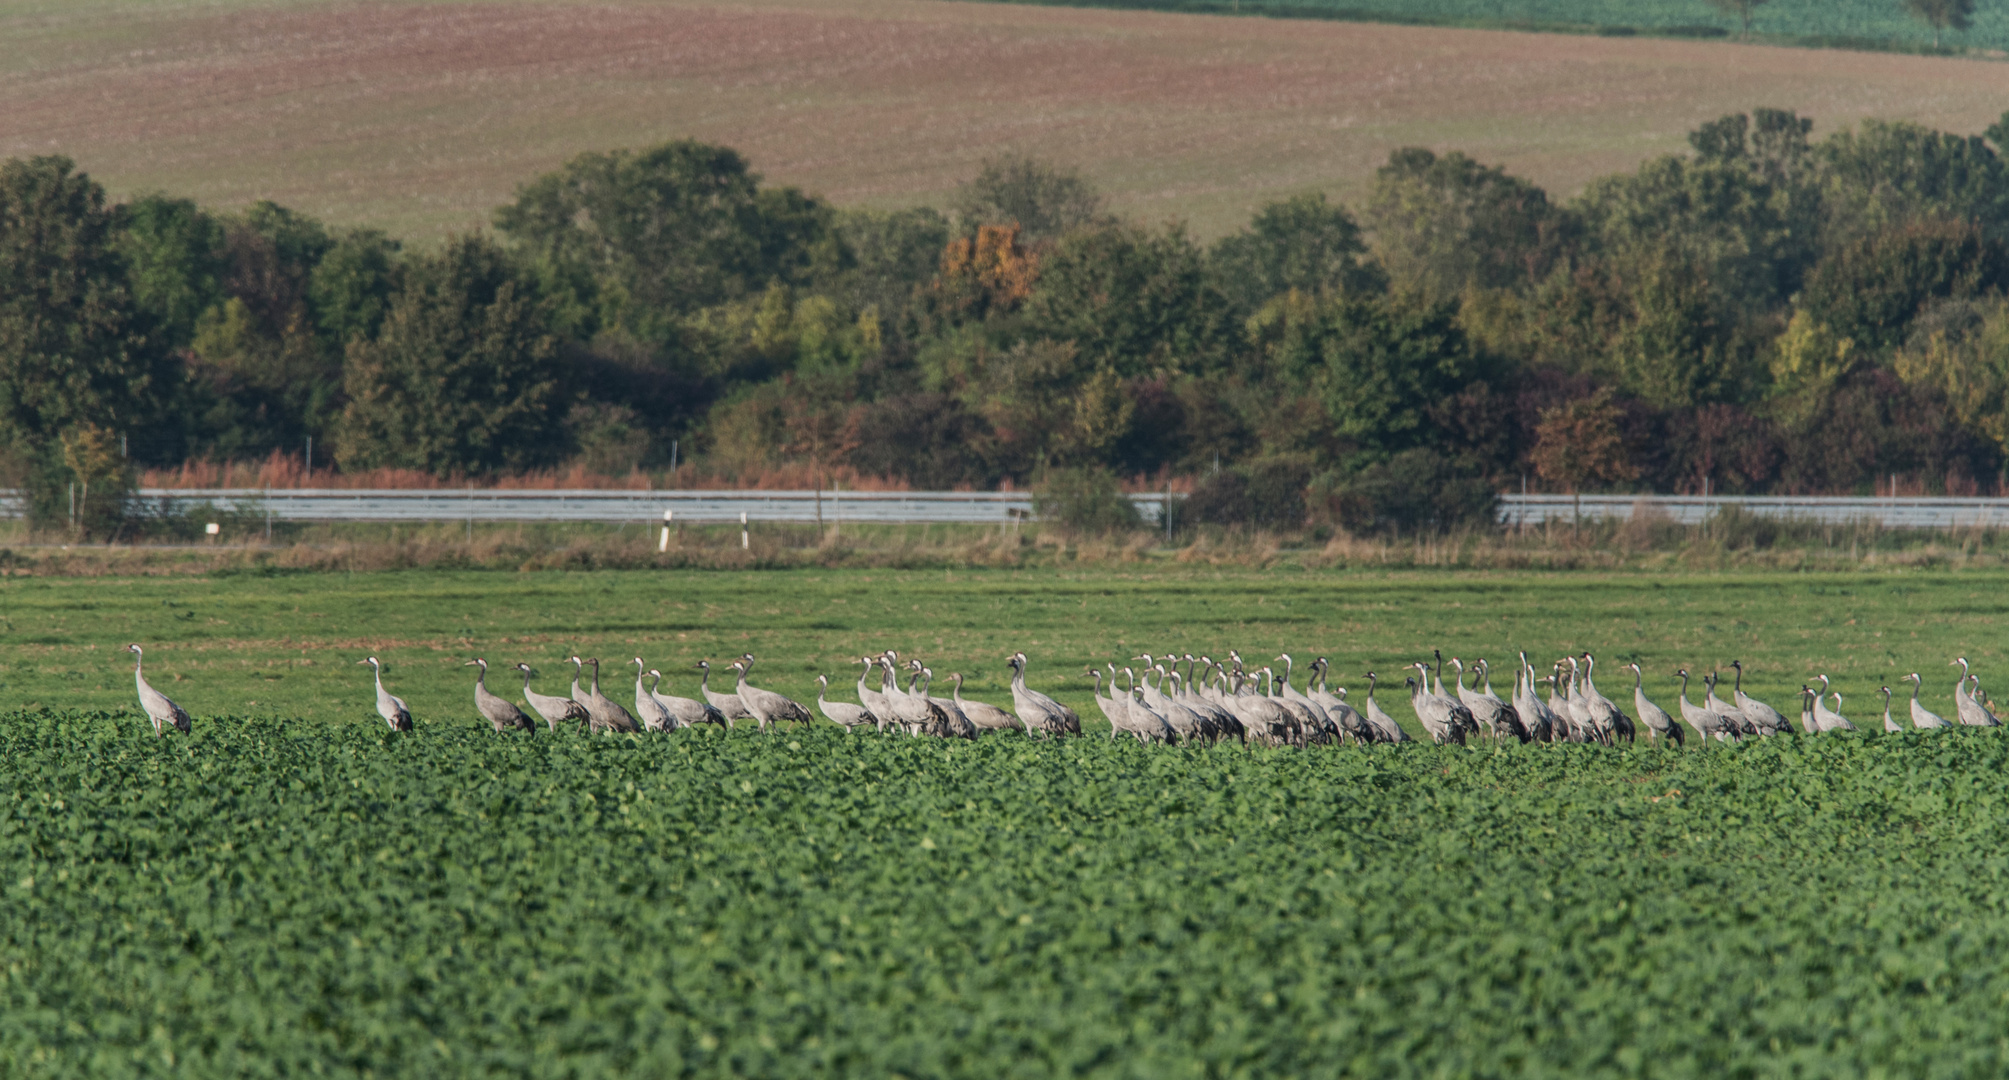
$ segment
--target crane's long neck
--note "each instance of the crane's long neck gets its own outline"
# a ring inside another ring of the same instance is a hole
[[[1914,684],[1914,688],[1910,699],[1915,703],[1919,701],[1921,686],[1921,680],[1912,680]]]
[[[1680,699],[1685,707],[1688,703],[1687,695],[1689,680],[1689,676],[1684,672],[1679,677],[1681,681]]]
[[[871,671],[871,667],[866,667],[861,670],[861,674],[857,682],[857,689],[862,700],[868,692],[866,681]]]
[[[600,668],[597,662],[592,665],[594,672],[592,684],[592,694],[596,697],[602,696],[600,689]]]
[[[485,686],[485,678],[487,671],[485,665],[478,665],[477,686],[477,690],[485,694],[488,692]]]

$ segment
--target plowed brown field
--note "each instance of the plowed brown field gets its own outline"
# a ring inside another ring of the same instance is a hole
[[[1308,188],[1352,195],[1395,145],[1460,148],[1569,194],[1589,178],[1683,146],[1683,133],[1704,118],[1765,104],[1816,116],[1818,132],[1867,116],[1908,118],[1958,131],[1978,131],[2009,105],[2009,63],[1700,43],[907,0],[662,0],[652,3],[353,4],[307,1],[0,3],[0,156],[62,151],[121,193],[160,188],[225,206],[268,197],[340,223],[373,223],[413,237],[478,226],[518,183],[577,152],[689,136],[738,146],[770,180],[801,185],[847,204],[891,205],[939,199],[987,153],[1019,149],[1082,165],[1130,214],[1187,220],[1203,235],[1231,229],[1259,202]]]

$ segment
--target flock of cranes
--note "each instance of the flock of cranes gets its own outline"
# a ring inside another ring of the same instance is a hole
[[[1440,653],[1402,669],[1414,718],[1436,743],[1465,744],[1468,739],[1614,744],[1633,741],[1642,726],[1648,738],[1684,745],[1688,728],[1705,743],[1790,733],[1794,726],[1781,712],[1742,691],[1742,661],[1734,661],[1731,696],[1718,696],[1718,672],[1704,674],[1702,701],[1690,702],[1690,670],[1679,669],[1678,718],[1648,698],[1642,666],[1629,663],[1634,682],[1630,713],[1597,689],[1593,655],[1566,656],[1542,676],[1522,652],[1510,697],[1496,694],[1487,661],[1446,660]],[[1095,703],[1110,724],[1112,740],[1128,734],[1141,742],[1237,741],[1278,746],[1406,742],[1411,738],[1374,698],[1381,677],[1370,670],[1360,708],[1349,703],[1347,689],[1328,690],[1329,662],[1322,656],[1310,663],[1304,692],[1292,686],[1294,663],[1289,653],[1276,657],[1283,669],[1252,668],[1232,649],[1226,663],[1189,653],[1131,657],[1132,667],[1105,663],[1106,672],[1088,667]],[[730,729],[740,720],[753,720],[763,732],[784,722],[814,723],[808,706],[748,682],[756,658],[748,652],[727,665],[736,682],[730,694],[710,688],[711,661],[701,659],[698,699],[663,693],[663,673],[636,656],[633,712],[602,693],[598,658],[568,657],[574,668],[570,696],[543,695],[530,687],[536,671],[519,662],[525,710],[486,687],[487,661],[475,657],[474,706],[496,731],[535,730],[534,712],[553,731],[575,722],[594,732],[664,732],[710,723]],[[1082,722],[1074,711],[1025,684],[1026,654],[1010,656],[1012,710],[962,697],[963,675],[952,672],[950,697],[934,696],[932,668],[892,651],[860,658],[855,703],[828,700],[829,676],[818,676],[817,710],[838,725],[943,738],[974,739],[986,732],[1012,730],[1040,736],[1080,735]],[[1955,719],[1946,720],[1922,704],[1923,677],[1913,672],[1899,681],[1912,683],[1908,718],[1913,729],[2000,725],[1965,657],[1950,662],[1961,669],[1953,688]],[[1826,674],[1801,687],[1799,727],[1810,734],[1855,730]],[[190,714],[146,682],[141,645],[132,644],[139,701],[157,733],[191,730]],[[410,707],[385,688],[377,656],[356,662],[372,668],[377,711],[392,731],[413,731]],[[1893,688],[1882,685],[1884,731],[1904,730],[1891,713]],[[590,687],[580,685],[590,665]]]

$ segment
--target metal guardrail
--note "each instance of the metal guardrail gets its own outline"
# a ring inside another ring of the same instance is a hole
[[[1644,512],[1681,525],[1698,525],[1730,506],[1757,516],[1825,524],[1874,524],[1883,528],[1945,529],[1959,527],[2009,528],[2009,498],[1902,497],[1583,495],[1579,502],[1570,495],[1502,495],[1497,520],[1510,527],[1572,521],[1579,512],[1583,519],[1627,519]]]
[[[143,489],[137,494],[150,508],[181,513],[204,505],[286,521],[660,522],[667,510],[676,521],[698,524],[748,522],[924,524],[937,523],[996,524],[1034,517],[1030,492],[908,492],[471,489]],[[1496,519],[1510,528],[1573,520],[1628,519],[1642,512],[1682,525],[1698,525],[1729,506],[1763,517],[1827,524],[1873,524],[1885,528],[2009,528],[2009,498],[1599,495],[1501,495]],[[1160,492],[1128,495],[1146,522],[1162,524],[1167,495]],[[0,490],[0,516],[19,516],[24,510],[16,493]]]
[[[661,521],[666,511],[677,521],[697,524],[750,522],[927,524],[932,523],[996,524],[1033,518],[1031,494],[1019,492],[934,492],[611,490],[586,489],[554,490],[477,489],[467,490],[297,489],[143,489],[137,494],[147,505],[173,512],[206,505],[269,516],[276,521],[492,521],[605,522]],[[1164,493],[1129,495],[1146,521],[1163,522]],[[0,500],[0,512],[19,513],[17,509]]]

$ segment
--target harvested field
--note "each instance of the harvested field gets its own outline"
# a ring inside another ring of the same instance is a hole
[[[0,155],[66,152],[119,193],[162,188],[226,207],[268,197],[342,224],[374,224],[411,237],[475,227],[523,180],[577,152],[690,136],[737,146],[773,181],[802,185],[845,204],[892,205],[939,199],[985,155],[1013,148],[1080,164],[1112,193],[1120,210],[1150,218],[1185,218],[1203,235],[1231,229],[1259,202],[1310,187],[1351,194],[1397,144],[1463,148],[1567,194],[1591,177],[1678,147],[1697,121],[1761,104],[1794,108],[1819,119],[1820,131],[1867,116],[1911,119],[1957,131],[1979,131],[2009,102],[2009,65],[1994,62],[1704,43],[902,0],[736,0],[732,2],[427,4],[111,2],[81,5],[19,4],[0,17]]]

